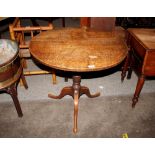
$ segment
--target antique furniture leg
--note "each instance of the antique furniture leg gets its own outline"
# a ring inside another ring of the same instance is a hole
[[[132,71],[133,59],[132,55],[133,57],[132,52],[132,51],[130,50],[126,58],[124,65],[122,69],[121,80],[123,83],[125,76],[126,78],[126,73],[128,70],[127,79],[130,79],[132,74]]]
[[[65,27],[65,17],[62,17],[62,26]]]
[[[131,65],[132,61],[131,60],[128,70],[127,79],[131,79],[132,71],[132,66],[131,68],[132,63]]]
[[[68,82],[68,78],[66,76],[65,78],[65,82]]]
[[[135,92],[134,96],[132,100],[132,107],[134,108],[136,104],[138,101],[139,96],[143,86],[144,85],[145,77],[144,75],[140,75],[139,79],[138,80],[138,81]]]
[[[22,117],[23,115],[19,102],[17,95],[17,92],[16,83],[13,84],[9,87],[5,89],[6,92],[11,95],[12,98],[14,102],[15,107],[19,117]]]
[[[128,54],[125,61],[124,65],[122,69],[121,78],[122,83],[123,82],[125,77],[126,77],[126,71],[128,70],[129,62],[129,57],[130,59],[129,52]]]
[[[81,86],[80,91],[80,96],[84,94],[86,95],[90,98],[92,98],[100,96],[100,93],[99,92],[95,94],[91,95],[93,94],[90,94],[90,92],[88,88],[84,86]]]
[[[129,62],[128,66],[128,70],[127,79],[131,79],[132,72],[133,62],[133,55],[132,51],[129,51],[129,58],[128,62]]]
[[[28,86],[25,78],[24,73],[21,74],[20,83],[19,81],[20,85],[20,86],[24,86],[26,90],[27,88],[28,90]]]
[[[56,84],[57,82],[56,78],[56,74],[54,70],[52,70],[52,78],[53,84]]]
[[[74,90],[74,125],[73,132],[76,133],[77,133],[78,129],[77,125],[78,113],[78,107],[79,93],[79,88],[76,89],[78,90]]]
[[[77,126],[78,110],[78,101],[80,96],[84,94],[88,95],[87,96],[91,98],[96,97],[97,97],[101,94],[99,93],[97,93],[93,95],[91,95],[89,89],[87,87],[83,86],[80,85],[81,81],[81,77],[79,76],[73,76],[73,85],[69,87],[64,87],[61,92],[60,95],[56,96],[51,94],[48,94],[48,97],[56,99],[60,99],[66,95],[69,95],[73,97],[74,101],[74,125],[73,132],[76,133],[77,131]]]
[[[28,67],[26,59],[22,58],[21,59],[22,65],[24,69],[27,69]]]
[[[21,75],[21,79],[23,84],[26,90],[27,88],[28,90],[28,86],[24,75],[23,76],[23,72]]]
[[[74,97],[74,125],[73,132],[76,133],[77,133],[78,127],[77,126],[78,112],[78,102],[80,95],[79,97],[80,91],[80,89],[81,85],[80,87],[81,77],[79,76],[74,76],[73,79],[73,83]]]

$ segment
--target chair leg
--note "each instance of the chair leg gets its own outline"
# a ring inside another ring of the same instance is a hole
[[[23,86],[24,84],[25,89],[28,89],[28,86],[24,75],[23,74],[22,72],[21,79]]]
[[[20,84],[20,86],[24,86],[26,90],[27,88],[28,90],[28,86],[24,75],[23,76],[23,72],[22,74],[19,82]]]
[[[23,53],[21,52],[19,52],[19,57],[20,55],[22,67],[26,69],[27,68],[27,64],[26,60],[23,56]]]
[[[22,64],[22,67],[26,69],[29,67],[27,67],[27,63],[26,59],[22,58],[22,62],[21,60]]]
[[[20,81],[19,82],[21,87],[24,86],[22,79],[20,77]]]
[[[56,76],[55,71],[52,71],[52,78],[53,84],[56,84],[58,82],[56,80]]]
[[[62,17],[62,26],[65,27],[65,17]]]
[[[24,116],[23,115],[20,105],[17,95],[17,92],[16,83],[15,83],[6,89],[7,93],[9,93],[11,96],[14,102],[15,107],[18,115],[20,117]]]

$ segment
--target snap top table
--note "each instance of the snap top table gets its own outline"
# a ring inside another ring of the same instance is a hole
[[[100,93],[98,93],[91,95],[88,88],[80,85],[81,77],[79,73],[86,72],[98,71],[110,68],[120,63],[126,57],[127,53],[127,47],[123,38],[115,32],[111,33],[112,32],[98,32],[90,29],[82,28],[60,28],[62,29],[57,29],[50,31],[43,32],[32,39],[30,43],[30,52],[34,58],[41,62],[41,63],[46,65],[52,68],[67,71],[75,72],[76,75],[73,76],[73,85],[68,87],[64,87],[59,95],[57,96],[50,94],[48,96],[55,99],[60,99],[66,95],[72,96],[74,100],[74,125],[73,132],[76,133],[77,131],[78,104],[79,97],[84,94],[91,98],[96,97],[100,95]]]

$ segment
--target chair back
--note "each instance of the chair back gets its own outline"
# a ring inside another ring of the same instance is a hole
[[[81,27],[85,26],[88,27],[101,31],[107,31],[109,32],[114,31],[115,27],[115,22],[116,18],[114,17],[82,17],[80,23]]]
[[[29,43],[31,39],[32,38],[37,34],[43,31],[48,30],[52,30],[53,28],[53,26],[50,20],[48,23],[48,25],[44,26],[23,26],[21,23],[21,22],[20,18],[16,17],[13,23],[9,25],[10,37],[13,40],[17,41],[19,45],[20,56],[23,57],[29,57],[29,53],[28,49],[29,47]],[[26,52],[25,52],[21,49],[27,49]]]

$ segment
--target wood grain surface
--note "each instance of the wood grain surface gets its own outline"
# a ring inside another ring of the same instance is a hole
[[[109,68],[117,65],[126,57],[128,49],[126,45],[124,37],[116,32],[107,32],[95,31],[91,29],[81,28],[60,28],[49,31],[43,32],[32,39],[30,43],[30,51],[33,57],[42,63],[50,67],[66,71],[85,72],[93,71],[97,71]]]
[[[130,32],[134,37],[135,35],[135,38],[139,40],[140,43],[141,41],[141,45],[142,43],[144,47],[148,49],[155,49],[155,29],[150,29],[142,28],[136,29],[138,28],[133,29],[135,28],[131,28],[127,30]]]

